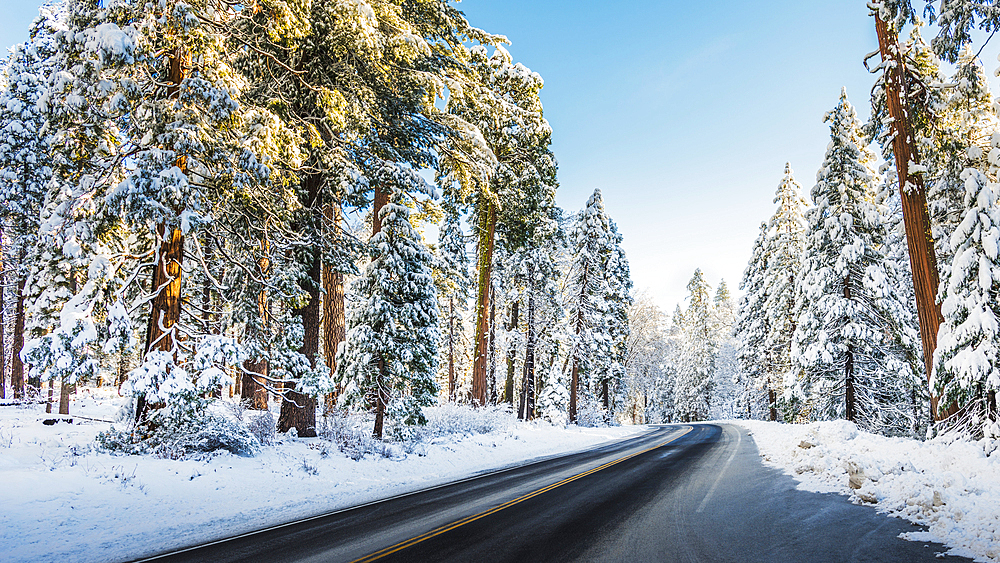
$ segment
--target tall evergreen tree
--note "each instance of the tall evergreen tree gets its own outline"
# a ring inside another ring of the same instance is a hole
[[[760,408],[759,404],[770,408],[770,420],[777,420],[776,395],[779,384],[771,379],[771,372],[766,360],[769,358],[767,342],[770,331],[769,326],[765,280],[769,249],[768,238],[768,223],[762,223],[752,251],[751,257],[744,271],[740,286],[743,293],[739,302],[734,328],[734,333],[739,343],[737,355],[742,371],[747,379],[745,402]],[[763,399],[759,396],[761,391],[767,396]],[[757,409],[747,408],[752,411]]]
[[[341,405],[375,406],[374,436],[382,438],[386,415],[395,423],[420,424],[425,421],[421,408],[432,403],[438,390],[435,381],[439,336],[438,303],[431,270],[433,257],[409,222],[410,210],[402,202],[403,193],[397,192],[381,210],[382,228],[369,242],[371,261],[353,287],[355,294],[349,313],[347,341],[337,361],[339,383],[344,391],[340,398]]]
[[[678,417],[685,422],[705,420],[709,417],[714,384],[712,377],[714,373],[717,350],[717,340],[713,330],[711,289],[700,269],[696,269],[687,285],[688,295],[688,307],[680,318],[680,345],[675,362],[675,374],[674,399]]]
[[[779,206],[770,221],[767,254],[768,259],[763,282],[766,298],[764,305],[768,330],[764,344],[768,374],[767,384],[770,420],[777,420],[776,405],[778,393],[782,391],[783,381],[792,368],[790,355],[793,335],[796,325],[796,281],[802,268],[805,239],[805,225],[803,214],[807,204],[801,193],[801,186],[795,181],[790,165],[786,164],[784,177],[778,188],[774,201]]]
[[[4,68],[2,81],[5,85],[0,93],[0,207],[6,248],[16,261],[7,264],[6,279],[14,281],[17,304],[12,351],[11,385],[16,398],[24,395],[25,376],[20,354],[24,341],[25,315],[25,282],[28,272],[27,256],[35,247],[44,203],[53,165],[49,143],[50,135],[45,132],[46,114],[38,104],[48,86],[49,79],[58,70],[56,34],[65,28],[65,10],[58,5],[46,4],[41,7],[39,15],[31,25],[29,42],[15,46]],[[66,301],[68,289],[64,287],[59,296],[53,300]]]
[[[839,105],[825,116],[831,127],[831,141],[811,195],[815,206],[805,213],[809,227],[799,299],[804,301],[793,343],[792,359],[804,374],[804,387],[815,418],[846,418],[869,430],[893,434],[909,433],[913,427],[912,414],[906,406],[917,376],[912,362],[916,336],[905,321],[909,311],[890,281],[896,277],[886,270],[885,251],[886,233],[882,210],[874,201],[876,179],[870,168],[873,157],[866,148],[867,140],[862,134],[853,108],[842,90]]]
[[[951,241],[955,257],[944,293],[942,308],[945,318],[940,335],[932,383],[941,397],[962,407],[972,407],[986,424],[986,432],[996,419],[996,393],[1000,386],[1000,286],[1000,205],[997,191],[998,185],[977,169],[968,167],[962,174],[966,187],[965,210],[962,222],[955,231]]]
[[[592,377],[599,373],[610,355],[610,336],[607,330],[608,304],[606,298],[609,292],[606,274],[607,261],[611,253],[612,235],[608,218],[604,211],[602,195],[598,188],[591,196],[576,220],[572,236],[573,261],[568,278],[567,289],[567,308],[569,312],[569,332],[573,335],[569,354],[571,365],[569,415],[570,423],[577,422],[581,392],[585,401],[593,401]]]

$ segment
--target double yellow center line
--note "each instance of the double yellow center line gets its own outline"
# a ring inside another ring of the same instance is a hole
[[[663,446],[672,442],[692,431],[693,427],[689,426],[679,434],[667,440],[649,448],[639,451],[554,483],[487,510],[429,531],[423,534],[396,544],[351,562],[352,563],[366,563],[377,560],[447,532],[490,515],[564,485]]]

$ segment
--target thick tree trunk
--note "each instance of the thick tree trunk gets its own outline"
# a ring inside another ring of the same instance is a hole
[[[54,379],[48,379],[48,392],[45,411],[49,415],[52,411],[52,405],[54,401]]]
[[[769,413],[769,421],[777,421],[776,394],[773,388],[769,388],[768,391]],[[748,415],[749,413],[749,401],[748,403]]]
[[[62,381],[60,390],[59,413],[61,415],[70,415],[70,395],[75,392],[76,384],[70,384]]]
[[[455,336],[454,297],[449,297],[449,335],[448,344],[449,348],[448,355],[448,400],[453,402],[457,399],[455,395],[456,387],[455,365],[454,352]]]
[[[478,258],[478,287],[476,311],[477,318],[472,379],[472,398],[474,403],[481,406],[486,404],[488,398],[487,393],[488,332],[491,321],[489,314],[490,308],[490,293],[493,255],[494,251],[496,223],[496,207],[488,199],[484,199],[484,207],[479,214],[479,240],[477,248]]]
[[[278,431],[283,433],[294,427],[299,437],[316,437],[316,398],[295,391],[295,383],[286,383],[278,421]],[[318,258],[309,269],[310,287],[306,288],[310,296],[308,303],[303,307],[294,311],[302,320],[304,331],[303,344],[298,351],[308,358],[311,365],[315,366],[319,350],[320,316],[321,297],[319,292],[320,274],[320,264]]]
[[[11,386],[13,389],[14,398],[18,399],[25,398],[25,389],[24,366],[20,356],[24,343],[24,328],[25,322],[24,297],[25,279],[20,279],[17,284],[16,297],[15,324],[12,344],[11,365]]]
[[[182,265],[184,244],[184,237],[180,229],[161,224],[157,228],[157,234],[160,242],[153,272],[151,289],[154,293],[147,327],[144,351],[148,354],[155,351],[171,352],[176,358],[177,335],[175,326],[180,322],[181,308]],[[145,420],[149,407],[144,396],[138,396],[134,420],[138,422]]]
[[[184,244],[184,235],[178,227],[160,223],[157,227],[157,238],[160,244],[156,254],[156,260],[152,277],[151,290],[154,294],[147,327],[144,355],[154,351],[164,351],[173,353],[176,360],[176,348],[177,338],[175,326],[180,322],[181,302],[182,268]],[[169,56],[167,98],[178,98],[180,86],[184,78],[184,67],[189,58],[185,50],[179,47]],[[144,421],[149,407],[143,394],[136,401],[135,419],[137,423]],[[177,165],[182,170],[186,170],[186,158],[179,155]]]
[[[244,371],[241,375],[241,385],[240,394],[242,402],[246,403],[246,408],[253,410],[268,410],[268,394],[267,389],[264,384],[269,371],[269,362],[265,359],[261,358],[256,361],[248,360],[243,365]]]
[[[324,290],[323,305],[323,348],[325,362],[332,375],[336,369],[336,354],[337,348],[346,338],[346,326],[344,280],[343,274],[334,270],[331,265],[324,264],[323,271],[323,286]],[[334,229],[339,229],[341,217],[340,204],[326,205],[325,213],[327,220],[331,221]],[[337,392],[326,396],[326,411],[329,412],[335,405]]]
[[[314,251],[308,269],[308,280],[301,285],[309,295],[309,300],[304,307],[294,310],[294,314],[301,317],[304,331],[303,344],[298,351],[308,358],[314,368],[319,354],[321,319],[321,297],[320,290],[322,266],[319,253]],[[295,391],[295,383],[286,383],[278,421],[278,431],[283,433],[294,427],[299,437],[316,437],[316,398]],[[303,180],[307,195],[308,208],[318,210],[320,191],[323,181],[323,176],[319,174],[311,174]]]
[[[269,374],[269,359],[263,358],[251,359],[244,362],[240,390],[241,401],[245,403],[250,410],[268,410],[268,399],[267,378]],[[270,311],[267,293],[263,288],[258,293],[257,299],[258,313],[260,318],[262,334],[267,334],[270,327]],[[258,262],[259,273],[262,279],[266,279],[270,269],[269,255],[269,244],[266,238],[260,241],[262,255]]]
[[[903,62],[900,57],[897,32],[892,29],[876,13],[875,18],[881,57],[884,63],[889,63],[884,72],[887,106],[895,131],[893,146],[902,204],[902,208],[919,322],[926,374],[929,382],[932,373],[934,352],[936,348],[938,329],[943,319],[936,298],[939,281],[934,247],[923,179],[919,174],[911,175],[910,168],[919,163],[911,125],[904,104],[909,97],[903,77]],[[938,420],[955,412],[955,405],[950,405],[944,413],[939,413],[938,398],[930,388],[931,407],[934,420]]]

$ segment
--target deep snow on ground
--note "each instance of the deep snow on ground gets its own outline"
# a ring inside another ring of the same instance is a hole
[[[605,428],[559,428],[543,422],[518,423],[508,415],[493,414],[493,420],[469,420],[478,416],[446,406],[429,417],[440,431],[428,433],[420,442],[389,446],[383,455],[369,454],[355,462],[330,441],[321,438],[299,439],[280,435],[273,446],[264,446],[256,457],[241,457],[224,452],[178,460],[141,456],[114,455],[96,447],[94,437],[112,424],[79,418],[114,420],[123,402],[112,389],[83,387],[70,407],[75,422],[44,426],[44,406],[0,406],[0,546],[3,561],[112,561],[138,558],[424,488],[538,458],[590,447],[599,443],[643,432],[644,426]]]
[[[800,482],[799,489],[817,492],[836,492],[850,496],[854,502],[873,505],[880,511],[927,526],[929,531],[905,533],[902,537],[914,541],[939,542],[951,547],[949,554],[974,558],[978,561],[1000,562],[1000,451],[986,457],[984,443],[947,435],[924,442],[902,438],[888,438],[859,431],[853,423],[843,421],[821,422],[803,425],[741,420],[729,421],[747,428],[751,433],[765,462],[782,469]]]

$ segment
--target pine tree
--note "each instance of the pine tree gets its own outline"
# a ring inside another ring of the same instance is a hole
[[[680,344],[675,361],[675,372],[674,399],[678,417],[685,422],[705,420],[709,417],[711,401],[714,388],[713,376],[717,352],[717,340],[712,328],[712,304],[710,287],[700,269],[696,269],[687,285],[688,295],[688,307],[678,321],[675,314],[675,322],[679,322],[680,331],[679,340]]]
[[[572,237],[573,261],[567,281],[567,308],[569,312],[569,331],[572,335],[570,355],[571,369],[570,388],[569,421],[574,424],[577,420],[581,392],[585,401],[593,401],[592,389],[593,375],[601,373],[602,365],[610,355],[610,336],[607,331],[608,304],[605,297],[609,294],[606,267],[611,250],[612,235],[608,218],[604,211],[601,191],[596,189],[575,221]]]
[[[483,404],[487,399],[488,332],[493,321],[490,317],[490,283],[499,234],[510,253],[525,243],[525,220],[532,221],[532,211],[555,187],[556,162],[550,150],[551,128],[545,119],[539,93],[543,85],[541,76],[519,63],[514,63],[509,53],[497,43],[491,55],[482,44],[471,48],[469,63],[476,79],[460,90],[453,90],[448,106],[450,112],[478,129],[478,143],[486,149],[477,160],[483,177],[473,183],[475,191],[470,194],[477,237],[477,265],[476,326],[473,374],[473,400]],[[445,159],[443,167],[460,168],[453,159]]]
[[[341,405],[375,405],[374,436],[382,438],[385,416],[395,423],[421,424],[425,421],[421,408],[432,403],[437,392],[434,375],[437,369],[437,349],[439,338],[437,297],[431,271],[433,258],[409,222],[410,211],[402,202],[402,194],[398,191],[381,210],[382,229],[369,241],[371,261],[353,287],[355,301],[349,309],[349,329],[345,345],[338,357],[338,379],[344,391],[340,398]]]
[[[47,117],[38,104],[47,88],[49,79],[58,68],[56,58],[58,48],[55,34],[65,28],[65,13],[56,5],[43,5],[32,25],[29,42],[15,46],[4,68],[2,82],[6,85],[0,92],[0,206],[9,253],[19,259],[14,263],[13,276],[17,299],[14,340],[12,350],[11,384],[15,398],[23,397],[25,380],[20,354],[24,340],[25,316],[25,286],[28,269],[25,260],[36,244],[47,187],[52,174],[53,163],[49,145],[50,136],[44,132]],[[63,294],[57,298],[63,302],[67,297]]]
[[[768,259],[763,282],[766,299],[763,306],[765,311],[768,330],[764,343],[768,373],[767,384],[770,420],[777,420],[776,405],[778,393],[782,391],[784,377],[791,371],[791,350],[792,338],[796,325],[796,279],[801,271],[805,240],[805,226],[803,215],[807,203],[801,194],[801,186],[795,181],[790,165],[786,164],[784,177],[778,188],[774,201],[779,206],[768,225],[769,232],[767,253]]]
[[[869,430],[891,434],[906,434],[913,428],[912,413],[905,406],[917,376],[912,362],[916,336],[905,322],[908,311],[896,288],[888,284],[895,276],[886,270],[885,251],[886,233],[882,210],[874,201],[876,179],[869,167],[873,159],[844,90],[838,106],[825,116],[831,127],[831,141],[811,195],[815,206],[805,213],[809,225],[799,299],[805,301],[793,341],[792,360],[804,372],[804,389],[817,418],[846,418]]]
[[[441,307],[444,313],[441,317],[443,341],[445,345],[446,361],[442,363],[447,370],[446,387],[449,401],[457,401],[458,360],[462,355],[461,351],[464,333],[464,316],[471,290],[470,275],[470,263],[467,252],[465,235],[462,230],[460,209],[452,194],[446,192],[443,208],[444,212],[444,222],[441,228],[437,250],[441,281],[440,286]]]
[[[734,333],[739,343],[737,355],[743,373],[747,379],[745,402],[753,406],[763,403],[770,409],[770,420],[776,420],[777,415],[775,395],[779,384],[772,380],[770,367],[767,362],[769,357],[767,343],[770,332],[768,314],[766,307],[767,299],[765,276],[769,257],[768,224],[762,223],[740,285],[743,294],[740,299],[734,329]],[[757,396],[762,389],[767,396],[763,401]],[[753,407],[748,407],[748,411],[754,411]]]
[[[951,241],[955,257],[944,293],[942,309],[945,318],[939,338],[940,342],[935,355],[935,371],[931,379],[934,388],[946,402],[978,410],[987,426],[996,420],[996,392],[1000,387],[1000,326],[998,322],[1000,290],[1000,206],[996,189],[998,185],[976,168],[967,168],[962,175],[966,186],[965,209],[962,222],[955,231]]]
[[[609,219],[611,246],[606,269],[608,292],[605,299],[608,307],[608,317],[607,321],[610,350],[610,360],[603,372],[598,377],[599,395],[609,423],[624,405],[624,380],[629,328],[628,313],[633,301],[631,293],[632,285],[628,260],[621,246],[623,239],[614,222]]]

